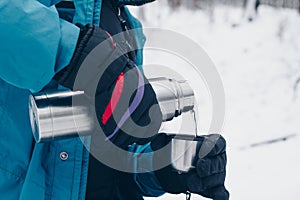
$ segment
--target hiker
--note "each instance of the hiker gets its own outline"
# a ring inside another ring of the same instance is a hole
[[[159,170],[145,173],[127,173],[113,168],[104,164],[91,154],[94,148],[99,148],[104,152],[110,153],[110,149],[101,149],[94,136],[51,141],[44,143],[36,143],[33,138],[28,109],[28,96],[33,93],[50,89],[54,90],[61,88],[72,90],[76,88],[74,84],[82,63],[93,50],[98,45],[105,41],[111,41],[105,50],[99,57],[99,65],[103,64],[107,58],[113,55],[118,55],[112,63],[108,65],[97,86],[95,100],[98,120],[108,140],[121,149],[130,151],[142,155],[136,159],[143,158],[143,152],[154,152],[146,156],[150,164],[165,159],[156,154],[155,150],[168,143],[170,138],[166,135],[158,132],[159,124],[155,121],[149,121],[149,110],[157,101],[154,91],[146,78],[138,67],[142,67],[142,49],[129,49],[133,46],[138,46],[144,42],[144,38],[141,32],[136,32],[134,40],[130,39],[125,35],[121,35],[120,41],[114,41],[112,36],[128,29],[138,28],[142,26],[130,13],[125,5],[134,5],[138,6],[154,0],[76,0],[72,1],[42,0],[2,0],[0,4],[1,17],[0,22],[0,63],[0,114],[1,118],[0,129],[1,138],[0,143],[0,198],[28,200],[53,199],[57,200],[64,199],[126,199],[130,200],[141,199],[145,196],[157,197],[167,192],[176,194],[190,192],[218,200],[226,200],[230,197],[224,185],[226,170],[226,155],[224,138],[220,137],[213,149],[206,157],[202,158],[195,157],[196,164],[194,169],[187,173],[181,174],[173,170],[171,164]],[[110,133],[118,127],[112,116],[113,109],[109,107],[114,91],[118,84],[122,85],[120,80],[135,82],[137,76],[144,82],[143,95],[140,100],[139,104],[131,115],[134,122],[148,125],[144,132],[135,133],[138,137],[119,129],[114,136]],[[161,114],[159,110],[152,109],[159,122]],[[90,149],[84,145],[90,142]],[[134,165],[134,159],[128,158]],[[120,54],[121,50],[127,53]],[[90,77],[86,77],[88,83]]]

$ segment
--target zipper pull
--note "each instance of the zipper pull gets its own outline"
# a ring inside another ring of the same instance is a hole
[[[121,15],[121,10],[119,6],[118,9],[118,17],[121,23],[122,27],[125,32],[126,30],[127,32],[128,28],[126,24],[128,22],[124,19],[123,18]]]
[[[190,200],[191,198],[191,194],[188,190],[186,193],[186,200]]]
[[[130,44],[134,44],[135,37],[128,32],[129,30],[127,26],[127,21],[122,17],[121,12],[122,11],[120,7],[117,7],[118,11],[118,13],[117,14],[122,28],[125,33],[124,32],[125,41],[121,41],[119,45],[121,45],[121,48],[126,49],[127,54],[131,60],[135,61],[136,58],[135,55],[133,46]]]

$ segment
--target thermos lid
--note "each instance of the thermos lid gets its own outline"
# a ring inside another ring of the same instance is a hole
[[[38,142],[45,142],[50,141],[55,139],[59,139],[68,138],[80,135],[85,135],[90,134],[94,127],[93,124],[93,120],[90,115],[89,108],[83,105],[73,105],[73,97],[84,97],[84,91],[71,91],[63,90],[59,91],[55,91],[47,91],[30,95],[29,98],[29,108],[30,122],[34,138]]]
[[[35,96],[30,95],[29,98],[29,109],[30,123],[33,135],[36,142],[39,143],[41,140],[39,132],[40,132],[39,127],[39,119],[37,109],[38,111],[37,106],[34,97]]]

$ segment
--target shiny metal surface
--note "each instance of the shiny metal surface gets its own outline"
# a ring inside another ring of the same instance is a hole
[[[182,137],[177,137],[172,139],[171,144],[171,148],[172,148],[171,152],[171,156],[172,166],[179,172],[187,172],[192,169],[195,165],[194,160],[196,156],[197,149],[199,145],[199,142],[194,140],[196,138],[193,136],[184,136]]]
[[[75,96],[80,96],[85,94],[81,91],[47,91],[30,96],[29,105],[29,109],[31,125],[34,137],[37,142],[45,142],[50,141],[56,139],[61,139],[73,137],[78,137],[79,133],[81,136],[90,134],[93,129],[93,121],[90,117],[88,108],[81,106],[72,106],[72,98]]]
[[[154,90],[156,94],[159,105],[163,115],[163,121],[167,121],[171,120],[175,117],[179,116],[181,113],[193,110],[194,106],[194,92],[193,90],[186,81],[178,81],[173,79],[169,79],[164,77],[149,79],[149,81]]]

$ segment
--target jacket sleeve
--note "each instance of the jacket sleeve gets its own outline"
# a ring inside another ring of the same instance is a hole
[[[1,16],[0,21],[0,78],[15,86],[33,91],[39,91],[50,81],[56,72],[68,64],[72,56],[76,46],[79,30],[76,26],[59,18],[56,8],[53,6],[48,7],[35,0],[0,0],[0,12]]]
[[[129,151],[134,153],[134,158],[132,159],[134,166],[135,171],[134,176],[134,181],[137,186],[139,189],[140,193],[144,196],[153,197],[157,197],[162,195],[165,193],[154,173],[153,169],[152,164],[154,153],[151,147],[150,143],[145,144],[147,145],[140,145],[134,144],[129,147]]]

